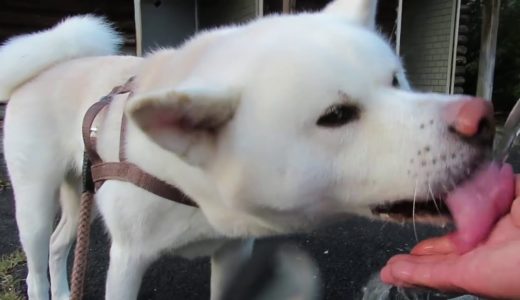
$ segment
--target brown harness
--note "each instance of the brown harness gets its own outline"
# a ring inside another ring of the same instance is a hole
[[[82,300],[89,247],[91,213],[94,200],[94,194],[106,180],[117,180],[131,183],[151,193],[168,200],[189,206],[197,207],[196,203],[179,189],[165,182],[142,170],[137,166],[126,159],[125,149],[126,129],[126,120],[123,112],[121,126],[119,152],[119,162],[103,162],[96,149],[95,142],[95,137],[91,135],[93,122],[98,114],[111,103],[115,95],[128,94],[127,100],[132,94],[132,78],[122,86],[115,87],[109,94],[91,106],[86,113],[83,120],[82,132],[85,148],[83,167],[83,191],[81,196],[77,236],[71,280],[71,300]]]
[[[128,94],[128,99],[132,94],[132,77],[124,85],[116,87],[106,96],[91,106],[84,116],[82,130],[86,156],[90,162],[91,177],[93,184],[91,192],[97,191],[106,180],[116,180],[128,182],[160,197],[182,204],[194,207],[197,207],[196,203],[178,188],[163,181],[144,171],[134,164],[127,161],[125,152],[126,126],[126,119],[124,113],[122,117],[121,126],[119,150],[119,162],[103,162],[96,150],[95,143],[95,137],[91,136],[92,130],[92,125],[97,115],[112,102],[115,95]],[[88,177],[88,173],[83,175]]]

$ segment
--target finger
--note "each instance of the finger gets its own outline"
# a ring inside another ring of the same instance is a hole
[[[403,259],[411,255],[409,254],[398,254],[393,256],[387,261],[386,265],[387,263],[387,265],[392,263],[401,259]]]
[[[518,227],[520,227],[520,175],[516,175],[516,198],[513,202],[511,208],[511,214],[513,223]]]
[[[511,217],[513,222],[515,226],[520,227],[520,197],[516,199],[515,200],[512,205],[511,210]],[[519,190],[517,188],[517,194]]]
[[[380,272],[380,278],[384,283],[389,284],[396,284],[396,280],[393,276],[391,270],[392,269],[388,266],[386,266],[382,268]]]
[[[393,257],[388,261],[386,265],[389,266],[394,264],[398,262],[410,262],[419,264],[419,263],[423,264],[427,263],[428,264],[438,263],[438,262],[442,263],[446,263],[459,257],[457,254],[451,254],[429,255],[425,255],[421,256],[402,254],[404,255],[397,255]]]
[[[420,256],[424,255],[443,254],[447,254],[454,253],[456,250],[455,246],[452,240],[449,235],[445,235],[446,236],[432,238],[422,241],[418,244],[411,250],[411,254]]]
[[[391,268],[389,267],[384,267],[380,272],[380,278],[383,283],[396,286],[410,288],[414,286],[403,282],[398,280],[392,275]]]
[[[397,261],[390,266],[389,265],[392,280],[397,283],[401,282],[407,285],[423,286],[446,291],[461,291],[461,289],[456,287],[453,283],[454,276],[453,267],[450,265],[440,261],[433,263],[420,263],[409,261]]]
[[[516,176],[516,195],[519,196],[520,196],[520,176],[518,173]]]
[[[517,208],[519,212],[516,216],[512,213],[502,218],[495,226],[492,232],[485,243],[491,245],[496,245],[508,242],[514,240],[520,240],[520,201],[517,201]]]
[[[392,257],[388,260],[386,265],[390,265],[396,263],[394,262],[404,261],[419,262],[423,263],[428,262],[434,262],[439,260],[446,259],[446,255],[431,255],[419,256],[407,254],[400,254]]]
[[[516,194],[517,198],[513,201],[511,209],[511,213],[513,221],[516,226],[520,227],[520,175],[516,175]]]

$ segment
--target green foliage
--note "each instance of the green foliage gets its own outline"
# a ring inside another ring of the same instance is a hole
[[[22,300],[23,298],[20,294],[18,290],[21,280],[14,275],[13,274],[14,269],[24,264],[26,260],[24,254],[19,250],[5,256],[0,259],[0,300]]]
[[[0,191],[2,191],[6,189],[8,189],[12,186],[11,185],[9,181],[7,181],[0,179]]]

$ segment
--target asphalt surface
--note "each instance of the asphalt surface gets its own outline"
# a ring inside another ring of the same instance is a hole
[[[256,247],[260,248],[278,244],[293,244],[305,251],[315,260],[319,267],[322,279],[323,299],[359,299],[363,288],[372,275],[376,273],[392,255],[409,251],[416,242],[413,227],[379,222],[373,222],[358,218],[352,218],[337,225],[325,228],[307,235],[299,235],[259,240]],[[189,260],[172,257],[163,257],[149,268],[142,283],[139,299],[209,299],[209,290],[210,267],[208,258]],[[104,283],[107,269],[109,240],[99,221],[95,223],[91,241],[86,291],[86,299],[102,299],[104,294]],[[0,255],[7,254],[19,248],[18,235],[15,223],[12,191],[6,190],[0,193]],[[441,234],[443,230],[426,226],[416,226],[419,239]],[[25,270],[19,270],[17,275],[25,277]],[[432,293],[429,299],[447,299],[440,296],[434,297]]]

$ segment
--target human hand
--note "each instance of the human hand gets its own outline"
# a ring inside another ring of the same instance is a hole
[[[444,291],[455,292],[463,292],[496,298],[515,299],[520,299],[520,196],[520,177],[517,176],[516,189],[517,197],[512,205],[510,213],[503,217],[496,225],[487,240],[472,250],[462,255],[457,254],[453,240],[450,235],[426,240],[420,243],[412,249],[411,254],[397,255],[390,259],[380,273],[382,281],[388,284],[407,287],[416,286],[427,287]]]

